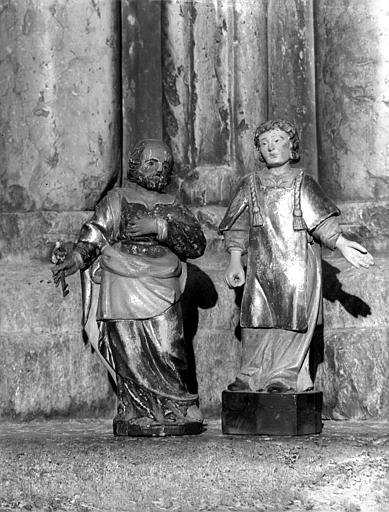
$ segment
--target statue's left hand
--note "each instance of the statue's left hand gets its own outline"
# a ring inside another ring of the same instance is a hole
[[[156,234],[158,230],[157,225],[157,219],[152,217],[145,216],[145,217],[134,219],[129,225],[129,234],[132,236],[139,236],[152,234]]]
[[[367,268],[374,264],[374,259],[372,255],[367,251],[365,247],[354,241],[348,239],[342,235],[340,235],[336,243],[336,246],[342,254],[346,260],[350,262],[354,267],[358,268],[362,267]]]

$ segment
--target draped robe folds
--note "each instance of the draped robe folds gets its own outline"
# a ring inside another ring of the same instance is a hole
[[[334,250],[340,230],[334,217],[340,213],[337,207],[327,197],[313,178],[296,169],[276,177],[268,173],[254,173],[243,178],[219,228],[224,236],[227,249],[239,248],[244,254],[247,250],[247,264],[246,279],[241,307],[242,353],[241,369],[237,377],[254,390],[266,389],[276,383],[290,389],[301,391],[312,387],[308,364],[309,346],[321,312],[321,258],[320,243]],[[301,226],[296,228],[295,219],[297,213],[301,218]],[[254,221],[254,201],[260,216]]]
[[[157,423],[182,422],[189,421],[186,410],[197,402],[197,396],[188,392],[183,377],[186,367],[180,298],[185,282],[186,258],[200,257],[205,247],[205,239],[200,226],[189,210],[175,200],[172,196],[148,190],[130,182],[127,188],[114,188],[99,204],[92,219],[82,227],[76,249],[83,257],[85,268],[83,272],[84,288],[84,323],[88,334],[99,336],[98,347],[117,384],[120,411],[128,419],[136,422],[146,418]],[[164,233],[133,238],[129,233],[129,225],[133,219],[144,217],[144,215],[165,220]]]

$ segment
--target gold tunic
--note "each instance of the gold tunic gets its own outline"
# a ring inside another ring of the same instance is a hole
[[[228,247],[243,246],[248,252],[246,281],[241,310],[241,327],[264,327],[303,331],[307,329],[307,273],[308,243],[314,247],[314,231],[328,218],[340,213],[337,207],[329,200],[316,182],[310,176],[295,170],[293,175],[282,176],[275,182],[265,176],[262,180],[257,173],[244,177],[219,228],[225,235]],[[239,218],[248,211],[248,226],[233,228]],[[330,246],[334,245],[336,238],[332,233],[327,240],[318,240]],[[248,232],[247,242],[242,242],[242,235]]]

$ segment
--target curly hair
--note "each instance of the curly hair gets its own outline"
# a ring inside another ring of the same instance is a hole
[[[269,131],[274,129],[278,129],[283,131],[288,134],[289,138],[291,141],[291,156],[290,158],[291,162],[298,162],[300,158],[299,147],[299,142],[300,142],[297,130],[295,126],[288,121],[281,119],[275,119],[264,122],[256,128],[254,139],[254,144],[259,154],[259,159],[262,163],[265,161],[262,154],[260,150],[260,146],[259,139],[262,134]]]

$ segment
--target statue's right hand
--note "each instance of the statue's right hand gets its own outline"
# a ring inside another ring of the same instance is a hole
[[[67,254],[63,262],[52,267],[52,272],[54,280],[55,286],[58,286],[61,280],[61,275],[67,276],[71,275],[77,272],[83,265],[83,261],[81,255],[76,251]]]
[[[230,264],[225,274],[225,280],[227,284],[230,288],[236,288],[242,286],[245,282],[245,273],[242,265],[240,263],[239,265],[235,264]]]

